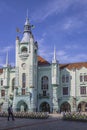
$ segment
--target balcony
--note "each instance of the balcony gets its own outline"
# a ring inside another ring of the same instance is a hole
[[[30,55],[27,53],[22,53],[18,55],[20,56],[19,57],[23,59],[25,59]]]
[[[48,92],[46,95],[40,94],[38,94],[38,98],[40,99],[45,98],[49,98],[50,96]]]

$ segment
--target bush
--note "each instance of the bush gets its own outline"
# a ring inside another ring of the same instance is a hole
[[[25,118],[38,119],[47,119],[49,116],[47,112],[14,112],[13,115],[14,113],[14,117],[19,118]],[[0,115],[0,117],[7,117],[8,115],[8,113],[6,112],[1,112]]]
[[[78,113],[66,113],[63,115],[63,119],[66,120],[81,121],[85,121],[83,122],[87,121],[87,115],[86,114]]]

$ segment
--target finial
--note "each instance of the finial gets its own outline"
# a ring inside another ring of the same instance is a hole
[[[27,9],[27,19],[28,17],[28,7]]]

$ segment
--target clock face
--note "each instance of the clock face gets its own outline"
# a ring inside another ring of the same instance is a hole
[[[21,65],[24,70],[26,68],[26,64],[25,63],[21,63],[23,64]]]

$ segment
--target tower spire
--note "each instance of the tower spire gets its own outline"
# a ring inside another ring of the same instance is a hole
[[[29,42],[31,37],[32,39],[33,37],[33,35],[31,29],[31,28],[34,26],[30,24],[28,16],[28,10],[27,8],[26,20],[24,26],[23,37],[21,41],[21,43]]]
[[[56,50],[54,45],[54,61],[56,61]]]
[[[27,17],[25,18],[28,18],[28,7],[27,10]]]
[[[7,50],[6,61],[6,66],[8,66],[8,52]]]
[[[56,63],[57,63],[56,54],[56,49],[54,45],[54,52],[53,61],[51,62]]]

